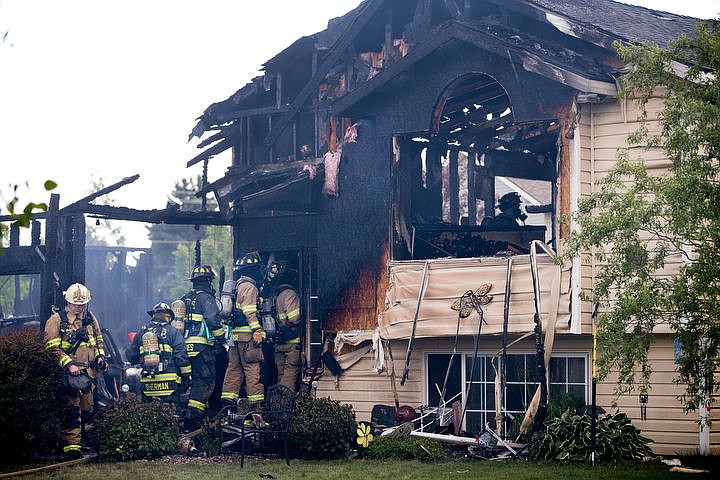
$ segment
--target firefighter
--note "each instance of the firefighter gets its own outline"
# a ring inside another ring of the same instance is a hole
[[[178,403],[180,393],[189,386],[191,368],[184,337],[171,323],[175,318],[175,314],[169,305],[165,303],[159,303],[147,312],[151,318],[143,324],[130,345],[126,350],[126,359],[132,363],[142,363],[141,383],[144,401],[148,401],[155,398],[165,402]]]
[[[74,459],[82,456],[81,450],[82,434],[92,432],[93,406],[92,380],[99,370],[107,371],[108,365],[103,348],[103,340],[98,320],[87,308],[92,296],[86,286],[80,283],[73,283],[63,294],[67,306],[56,312],[46,321],[44,334],[46,348],[65,371],[65,386],[61,394],[62,410],[61,434],[64,445],[62,450],[68,458]]]
[[[221,398],[224,404],[246,404],[250,410],[258,410],[264,399],[264,387],[260,380],[260,366],[264,359],[263,355],[262,346],[265,334],[259,323],[257,312],[258,290],[257,286],[261,279],[260,256],[258,252],[250,252],[236,261],[232,272],[236,278],[235,289],[235,300],[230,317],[231,333],[228,364],[222,389]],[[246,398],[240,399],[240,391],[244,382]]]
[[[520,207],[521,203],[521,196],[516,192],[508,192],[500,198],[496,207],[502,212],[492,218],[486,217],[480,225],[493,228],[498,227],[517,227],[527,219],[527,215],[521,211]]]
[[[212,285],[215,274],[210,265],[202,265],[194,268],[189,279],[192,283],[192,289],[181,298],[185,305],[184,337],[191,365],[192,375],[188,405],[184,413],[183,431],[187,432],[199,429],[206,412],[209,399],[214,387],[216,377],[215,366],[215,350],[223,347],[225,340],[225,331],[220,321],[220,306],[218,301],[215,297],[215,291]]]
[[[276,333],[274,337],[274,358],[277,371],[277,383],[285,385],[295,391],[301,366],[301,359],[300,336],[301,330],[300,301],[297,291],[293,285],[297,283],[295,270],[280,267],[278,284],[273,293],[276,316]]]

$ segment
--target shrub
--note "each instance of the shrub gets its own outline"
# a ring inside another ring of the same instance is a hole
[[[59,395],[62,384],[62,370],[46,350],[41,332],[26,329],[18,331],[6,336],[0,336],[0,426],[0,460],[4,464],[15,463],[27,459],[31,454],[50,450],[57,445],[61,409]]]
[[[564,413],[569,410],[573,413],[578,412],[579,408],[578,403],[573,396],[567,393],[552,394],[548,402],[544,424],[555,418],[560,416]],[[528,437],[532,432],[527,432],[521,435],[520,430],[525,417],[525,413],[522,414],[513,415],[512,414],[507,433],[508,438],[514,438],[518,437],[523,441],[527,441]]]
[[[377,436],[369,445],[365,453],[365,457],[370,459],[383,460],[395,459],[400,460],[416,460],[428,462],[443,460],[446,458],[446,449],[440,442],[429,439],[388,435],[386,436]]]
[[[545,422],[546,431],[534,438],[530,445],[529,450],[530,457],[535,460],[546,460],[568,462],[577,462],[586,461],[590,458],[591,446],[591,419],[589,415],[576,414],[569,410],[558,417]],[[628,460],[639,460],[652,453],[648,445],[651,441],[641,436],[639,430],[633,426],[628,417],[623,413],[617,413],[600,417],[597,422],[596,435],[596,461],[611,460],[617,461]]]
[[[570,410],[571,413],[578,413],[578,406],[576,400],[568,393],[553,394],[548,401],[546,421],[559,417],[567,411]]]
[[[306,395],[301,395],[297,398],[289,433],[289,446],[293,456],[306,459],[330,459],[343,457],[348,451],[351,443],[355,441],[356,427],[355,412],[349,404],[341,404],[328,398],[313,398]]]
[[[167,454],[173,453],[177,450],[178,434],[178,425],[174,416],[175,406],[157,401],[142,403],[135,399],[124,399],[102,409],[96,417],[96,433],[98,445],[98,452],[101,459],[113,461],[126,461],[140,459],[148,459]]]
[[[200,435],[203,451],[209,456],[215,456],[220,453],[222,440],[222,422],[217,418],[211,419],[207,417],[203,420],[202,427],[202,431]]]

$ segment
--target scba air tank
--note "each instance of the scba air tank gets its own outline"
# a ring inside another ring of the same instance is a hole
[[[143,352],[143,365],[145,370],[150,371],[159,371],[160,363],[160,355],[158,337],[154,332],[149,330],[143,334],[142,338]]]
[[[235,301],[234,291],[235,287],[235,281],[231,280],[227,280],[223,283],[220,300],[221,304],[221,316],[227,317],[232,314]]]
[[[176,300],[171,304],[171,309],[174,314],[174,318],[171,322],[171,325],[181,333],[185,332],[184,331],[184,322],[186,313],[186,309],[185,304],[182,300]]]

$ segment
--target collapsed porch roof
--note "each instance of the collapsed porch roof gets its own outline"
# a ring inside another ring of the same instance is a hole
[[[225,210],[232,205],[237,210],[248,211],[268,208],[292,211],[307,211],[310,206],[308,202],[301,202],[302,196],[307,194],[309,189],[320,182],[324,176],[324,165],[322,157],[292,162],[274,163],[257,165],[244,169],[230,168],[224,177],[210,184],[197,194],[202,195],[213,190],[225,216],[230,215]]]

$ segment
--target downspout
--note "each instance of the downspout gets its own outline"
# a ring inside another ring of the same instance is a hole
[[[710,430],[707,423],[709,414],[707,403],[701,403],[698,408],[699,422],[699,427],[698,450],[700,455],[710,455]],[[683,253],[682,258],[682,263],[685,267],[689,262],[693,254],[691,245],[683,241],[682,248]],[[705,338],[700,338],[699,341],[703,342]],[[704,389],[704,380],[702,386]],[[700,378],[704,378],[703,374]]]
[[[572,111],[575,118],[572,125],[572,135],[570,153],[571,157],[569,186],[570,190],[570,214],[573,215],[578,211],[578,205],[581,192],[581,169],[582,165],[581,156],[581,151],[580,130],[578,126],[579,111],[576,102],[573,106]],[[571,320],[570,331],[574,334],[578,334],[582,333],[582,304],[580,296],[581,288],[581,257],[578,255],[572,259],[571,282]],[[571,231],[575,231],[579,229],[577,221],[571,217],[570,225]]]

